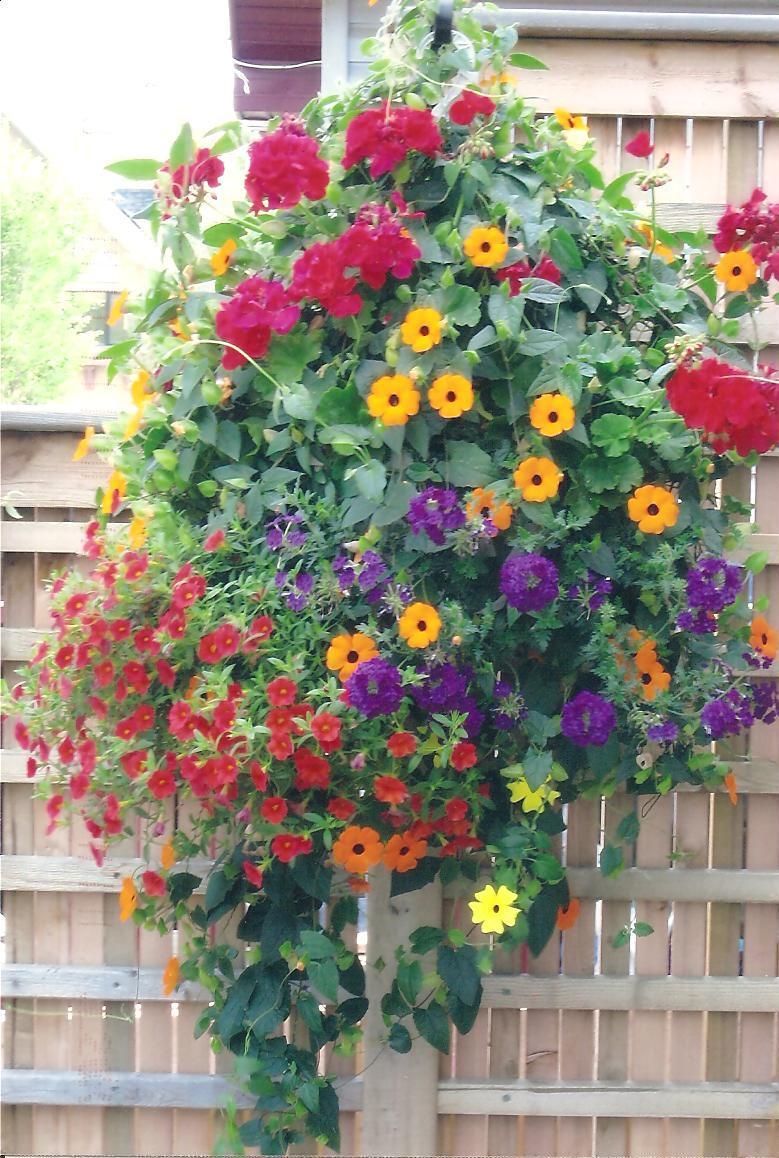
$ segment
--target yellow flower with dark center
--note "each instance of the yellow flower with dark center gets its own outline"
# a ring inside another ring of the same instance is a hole
[[[367,405],[371,415],[381,420],[385,426],[405,425],[410,417],[418,413],[421,399],[412,379],[404,375],[397,374],[383,376],[373,382],[367,400]]]
[[[478,517],[488,518],[499,531],[506,531],[511,524],[513,512],[511,506],[508,502],[496,503],[494,492],[478,487],[473,490],[471,499],[466,504],[466,513],[468,517],[474,519]]]
[[[440,633],[441,627],[441,619],[435,608],[428,604],[421,602],[415,602],[405,609],[399,620],[399,632],[410,648],[421,649],[436,641]]]
[[[523,499],[529,502],[542,502],[555,497],[558,492],[560,484],[564,477],[563,473],[551,459],[543,457],[531,457],[522,461],[514,472],[514,481],[517,488],[521,490]]]
[[[658,692],[667,691],[670,685],[671,677],[658,661],[650,665],[645,665],[646,670],[639,672],[639,682],[643,698],[649,702],[653,701]]]
[[[231,258],[237,247],[237,242],[232,238],[228,238],[216,252],[210,257],[210,263],[215,276],[223,276],[229,267]]]
[[[124,313],[124,307],[127,301],[129,294],[129,290],[123,290],[113,302],[107,318],[107,326],[112,327],[117,325]]]
[[[679,507],[675,496],[665,488],[652,485],[645,485],[638,488],[628,502],[628,512],[630,519],[638,524],[638,529],[647,534],[660,534],[667,528],[675,525],[679,516]]]
[[[132,877],[128,876],[123,879],[119,896],[120,910],[120,920],[123,922],[127,921],[132,915],[137,907],[138,897],[136,888]]]
[[[517,894],[504,885],[500,885],[497,890],[492,885],[488,885],[476,894],[474,900],[468,903],[472,913],[473,923],[480,925],[482,933],[502,934],[505,928],[514,926],[520,911],[513,903],[517,900]]]
[[[571,429],[575,422],[575,408],[568,397],[560,393],[546,393],[536,398],[530,407],[529,418],[532,426],[544,436],[549,437],[554,437]]]
[[[457,418],[472,408],[474,403],[474,394],[471,382],[460,374],[445,374],[436,378],[429,389],[428,398],[431,407],[439,413],[442,418],[448,419]]]
[[[749,642],[751,647],[760,652],[767,658],[771,660],[775,659],[779,645],[779,632],[771,626],[763,615],[758,615],[751,621]]]
[[[439,312],[432,308],[417,308],[410,311],[401,325],[400,332],[402,341],[417,353],[423,353],[440,343],[443,318]]]
[[[363,633],[343,634],[333,637],[326,653],[326,665],[329,670],[337,672],[340,680],[344,682],[349,678],[361,663],[374,658],[379,654],[375,641]]]
[[[464,253],[476,267],[495,268],[501,265],[508,251],[509,246],[505,234],[498,228],[494,226],[486,227],[481,226],[473,228],[466,238],[463,245]]]
[[[542,811],[548,804],[552,804],[561,794],[555,789],[544,782],[534,790],[525,778],[506,784],[510,792],[511,803],[521,803],[523,812],[528,813]]]
[[[560,108],[554,109],[554,115],[557,122],[564,130],[587,130],[587,121],[585,117],[573,114],[567,110]]]
[[[72,457],[72,461],[78,461],[85,457],[90,452],[91,444],[96,432],[94,426],[88,425],[85,429],[84,434],[77,445]]]
[[[714,271],[716,279],[723,284],[728,292],[744,292],[757,281],[757,266],[749,251],[741,249],[723,254],[716,266]]]

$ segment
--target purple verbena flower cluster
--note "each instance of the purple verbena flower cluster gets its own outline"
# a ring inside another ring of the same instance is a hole
[[[711,739],[717,740],[729,735],[736,735],[752,726],[754,718],[751,699],[734,688],[722,696],[705,704],[700,715],[701,724]]]
[[[712,633],[717,629],[715,616],[737,599],[743,582],[742,569],[722,558],[711,556],[699,559],[688,571],[686,579],[686,593],[688,608],[677,617],[678,627],[696,634]]]
[[[412,499],[406,517],[414,535],[425,532],[430,540],[438,546],[444,545],[446,533],[457,529],[464,525],[466,518],[465,513],[459,505],[457,493],[452,488],[428,487]]]
[[[368,718],[374,718],[381,715],[388,715],[397,710],[403,698],[402,680],[399,669],[384,659],[378,657],[359,664],[351,676],[346,680],[345,687],[348,694],[350,704]]]
[[[613,705],[598,694],[582,690],[564,705],[561,715],[561,730],[566,737],[579,746],[602,746],[607,742],[616,725],[616,713]]]
[[[493,689],[494,698],[500,702],[492,711],[492,721],[495,728],[500,731],[511,731],[519,722],[527,717],[528,711],[523,697],[516,691],[511,682],[505,679],[497,679]]]
[[[291,578],[285,570],[278,570],[275,576],[275,585],[281,592],[291,585],[291,589],[286,592],[285,599],[288,606],[292,611],[300,611],[308,604],[309,598],[314,586],[314,578],[309,572],[300,572]]]
[[[752,711],[755,720],[768,725],[775,723],[779,716],[779,682],[772,680],[765,680],[757,682],[752,682],[750,686],[750,692],[752,703]]]
[[[473,673],[470,668],[459,668],[454,664],[446,662],[426,666],[420,670],[426,677],[425,681],[411,688],[411,693],[418,706],[425,711],[440,713],[458,712],[466,715],[465,728],[468,736],[471,740],[480,732],[484,722],[484,713],[477,707],[477,702],[470,689]]]
[[[299,511],[289,514],[283,513],[278,515],[267,524],[266,535],[266,544],[270,550],[276,551],[284,547],[295,550],[301,547],[307,540],[307,533],[300,529],[300,524],[304,521],[303,516]]]
[[[377,603],[389,586],[390,571],[383,559],[374,551],[366,550],[359,559],[353,560],[344,555],[339,555],[333,560],[332,567],[341,591],[345,593],[356,583],[365,596],[365,601],[371,604]]]
[[[591,612],[597,610],[605,601],[608,596],[613,590],[613,581],[609,578],[599,575],[588,568],[584,582],[568,587],[567,597],[572,600],[579,600],[586,609]]]
[[[559,576],[555,564],[543,556],[530,552],[510,555],[502,565],[500,576],[500,588],[510,606],[522,612],[540,611],[556,599],[559,593]]]
[[[670,744],[678,738],[679,730],[678,726],[669,720],[658,724],[650,725],[647,730],[647,739],[652,742]]]

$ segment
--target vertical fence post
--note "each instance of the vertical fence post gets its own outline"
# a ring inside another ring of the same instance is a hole
[[[380,1010],[381,998],[390,988],[395,975],[394,947],[407,941],[410,933],[420,925],[441,925],[441,889],[438,880],[419,891],[390,898],[390,873],[379,867],[373,876],[373,887],[368,899],[367,994],[370,1004],[365,1023],[362,1134],[362,1155],[402,1155],[406,1158],[435,1154],[437,1150],[437,1103],[439,1054],[423,1040],[415,1040],[411,1053],[400,1055],[385,1046],[386,1033]],[[373,966],[381,959],[386,964],[380,971]]]

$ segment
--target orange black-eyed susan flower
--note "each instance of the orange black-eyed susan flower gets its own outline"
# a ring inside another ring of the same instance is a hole
[[[586,118],[580,115],[574,114],[562,108],[558,108],[554,110],[554,115],[557,122],[564,130],[580,130],[588,128]]]
[[[779,632],[770,625],[764,616],[760,615],[753,618],[750,627],[750,645],[768,659],[772,660],[776,658],[779,641]]]
[[[575,421],[575,408],[568,397],[560,393],[545,393],[535,399],[530,408],[529,417],[531,425],[545,437],[555,437],[573,428]]]
[[[477,487],[472,492],[471,498],[466,504],[466,513],[469,518],[487,517],[499,531],[506,531],[511,524],[512,516],[512,508],[508,502],[497,502],[493,491]]]
[[[386,844],[383,856],[383,863],[387,869],[400,873],[407,872],[417,867],[420,860],[427,854],[427,841],[410,833],[394,834]]]
[[[401,339],[407,345],[411,347],[414,352],[422,354],[441,342],[443,320],[442,316],[436,309],[423,307],[409,311],[400,328]]]
[[[723,284],[728,292],[743,292],[756,282],[758,274],[757,266],[750,252],[742,249],[730,251],[722,255],[716,266],[714,271],[716,279]]]
[[[463,244],[463,250],[474,266],[488,268],[496,268],[501,265],[507,254],[509,247],[507,239],[502,230],[495,226],[476,226],[466,237]]]
[[[663,260],[668,264],[674,260],[676,256],[671,248],[663,243],[658,241],[654,232],[648,222],[639,222],[634,227],[635,232],[639,234],[648,249]]]
[[[670,674],[658,662],[648,667],[645,671],[639,672],[639,682],[644,699],[651,702],[659,692],[667,691],[671,680]]]
[[[440,414],[443,419],[450,419],[457,418],[471,409],[474,403],[474,394],[471,382],[462,375],[454,373],[441,375],[434,380],[428,392],[428,399],[430,406]]]
[[[441,625],[441,619],[435,608],[428,604],[421,602],[414,602],[405,609],[399,620],[399,631],[401,636],[411,648],[423,648],[436,641],[440,633]]]
[[[636,489],[627,504],[629,518],[638,525],[638,529],[647,534],[661,534],[665,529],[675,525],[679,516],[679,506],[675,497],[668,489],[653,485],[645,485]]]
[[[231,259],[237,248],[237,242],[232,238],[228,238],[214,254],[210,257],[210,262],[214,276],[223,276],[229,267]]]
[[[580,916],[581,908],[581,902],[576,898],[570,898],[566,905],[558,907],[556,921],[556,926],[559,930],[564,931],[568,930],[574,926]]]
[[[72,457],[72,461],[78,461],[85,457],[89,452],[93,440],[96,432],[95,427],[91,425],[87,425],[85,429],[84,434],[77,445]]]
[[[174,849],[171,841],[169,839],[162,847],[160,859],[164,870],[168,871],[176,864],[176,858]]]
[[[522,461],[514,472],[514,478],[515,486],[521,491],[523,499],[528,502],[543,502],[557,495],[561,481],[564,477],[563,473],[550,458],[533,456]]]
[[[101,506],[102,513],[110,515],[114,513],[116,509],[120,504],[126,493],[127,485],[127,480],[123,473],[115,469],[111,473],[106,483]]]
[[[349,826],[339,837],[333,846],[333,858],[336,864],[351,873],[364,873],[379,863],[382,858],[384,847],[376,830],[367,826]]]
[[[419,412],[420,404],[420,394],[411,378],[400,374],[382,376],[373,382],[367,398],[367,406],[372,417],[377,418],[386,426],[405,425],[408,419]]]
[[[120,920],[123,922],[128,920],[136,910],[138,902],[138,896],[136,887],[132,877],[128,876],[122,879],[122,884],[119,896],[120,910]]]
[[[337,672],[340,680],[344,682],[351,676],[361,662],[375,658],[379,653],[375,641],[363,633],[343,634],[333,637],[326,653],[326,665],[329,670]]]
[[[172,956],[168,961],[163,972],[162,983],[162,990],[164,995],[169,996],[179,984],[180,972],[180,964],[177,956]]]

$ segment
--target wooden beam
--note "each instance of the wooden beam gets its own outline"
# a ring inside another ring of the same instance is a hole
[[[729,557],[737,562],[741,562],[750,555],[756,552],[765,552],[768,557],[768,565],[779,565],[779,534],[764,534],[756,533],[747,535],[740,546],[735,551],[729,552]]]
[[[779,1013],[779,985],[775,978],[691,977],[642,977],[570,976],[553,977],[520,974],[485,977],[483,1007],[495,1009],[649,1010],[758,1012]],[[116,966],[86,967],[80,966],[9,964],[3,967],[4,998],[87,1000],[123,1002],[182,1002],[207,1003],[212,999],[209,991],[195,982],[183,981],[170,996],[162,992],[163,969]]]
[[[43,631],[29,628],[0,628],[0,657],[5,661],[24,661],[29,659],[40,642],[49,634]]]
[[[110,466],[91,452],[82,460],[73,463],[72,456],[78,442],[78,434],[57,431],[50,433],[10,430],[5,430],[2,435],[3,476],[2,483],[2,499],[18,507],[33,507],[94,509],[96,488],[105,484],[110,472]]]
[[[0,551],[8,553],[83,554],[86,523],[73,522],[36,522],[25,520],[5,520],[0,525]]]
[[[146,862],[139,858],[107,858],[101,867],[92,860],[78,857],[55,856],[5,855],[0,858],[0,871],[3,891],[36,892],[91,892],[116,893],[120,891],[123,878],[143,870],[148,867]],[[212,866],[211,860],[193,859],[178,866],[180,870],[205,875]]]

